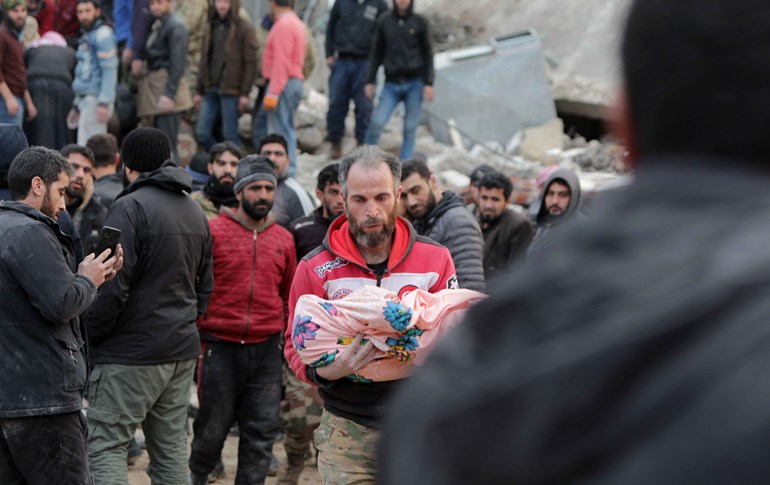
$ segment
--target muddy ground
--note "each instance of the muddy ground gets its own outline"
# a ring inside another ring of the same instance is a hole
[[[233,485],[237,466],[238,440],[238,436],[228,436],[225,445],[223,453],[223,461],[225,465],[226,473],[225,478],[212,482],[215,485]],[[150,480],[145,471],[149,461],[146,451],[134,464],[129,466],[128,471],[129,483],[132,485],[150,485]],[[302,474],[299,481],[299,485],[317,485],[321,484],[321,480],[316,468],[314,459],[309,459],[306,463],[305,469]],[[282,442],[277,442],[274,446],[274,452],[278,459],[282,464],[286,464],[286,457]],[[268,477],[265,485],[275,485],[278,480],[274,477]],[[192,426],[192,419],[190,423]]]

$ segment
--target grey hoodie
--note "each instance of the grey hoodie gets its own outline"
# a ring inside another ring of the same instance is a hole
[[[559,168],[549,176],[544,185],[543,193],[538,201],[539,205],[539,209],[536,216],[537,228],[533,241],[528,250],[528,258],[535,254],[543,251],[550,245],[549,240],[552,235],[553,229],[576,217],[580,217],[581,199],[581,192],[579,180],[575,172],[566,168]],[[569,186],[571,193],[571,199],[566,211],[562,215],[554,217],[549,215],[545,206],[545,193],[554,180],[561,180]]]

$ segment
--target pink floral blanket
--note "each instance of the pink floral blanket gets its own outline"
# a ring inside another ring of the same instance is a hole
[[[414,365],[419,365],[445,333],[460,321],[468,307],[486,297],[483,293],[461,289],[447,289],[433,294],[419,289],[408,293],[401,299],[390,291],[374,286],[365,286],[342,299],[330,301],[313,295],[303,295],[297,302],[292,334],[293,344],[302,362],[312,367],[319,367],[331,364],[339,353],[360,333],[365,336],[362,344],[370,340],[383,354],[348,378],[356,382],[386,381],[400,379],[409,375]]]

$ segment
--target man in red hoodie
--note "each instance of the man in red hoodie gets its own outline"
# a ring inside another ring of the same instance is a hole
[[[273,442],[280,429],[279,407],[281,398],[282,368],[280,336],[285,326],[288,309],[289,292],[296,264],[296,255],[292,235],[277,224],[270,211],[277,183],[274,165],[266,157],[250,156],[239,162],[233,189],[239,202],[236,210],[224,209],[220,216],[210,222],[213,245],[214,276],[215,288],[207,311],[198,320],[202,349],[198,370],[200,408],[194,423],[194,436],[189,464],[192,485],[205,485],[217,462],[232,422],[237,421],[240,433],[238,470],[235,483],[264,483],[269,466]]]
[[[373,146],[364,146],[342,160],[339,166],[339,179],[345,203],[345,213],[332,222],[322,246],[305,256],[298,265],[289,300],[291,326],[286,331],[285,357],[299,379],[318,385],[324,404],[320,427],[315,431],[315,445],[319,452],[318,467],[323,483],[377,483],[376,446],[385,403],[399,381],[364,382],[355,373],[374,359],[385,355],[369,341],[362,345],[362,335],[356,336],[348,348],[324,367],[308,367],[302,363],[295,349],[312,336],[303,329],[303,321],[294,322],[293,315],[298,298],[305,294],[313,294],[328,300],[343,298],[363,286],[380,286],[400,295],[418,289],[434,293],[447,288],[458,288],[453,261],[448,250],[434,241],[418,235],[407,221],[397,216],[400,187],[401,164],[397,158]]]

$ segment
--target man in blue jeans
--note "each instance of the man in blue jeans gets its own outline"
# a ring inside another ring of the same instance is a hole
[[[256,78],[256,57],[257,53],[256,34],[253,25],[239,16],[240,2],[236,0],[215,0],[203,38],[203,45],[198,77],[197,94],[194,99],[194,103],[200,110],[196,131],[197,141],[208,151],[219,141],[229,141],[240,147],[242,145],[238,133],[238,116],[249,107],[249,92]],[[217,140],[214,135],[214,128],[220,120],[222,124],[222,133],[224,140]]]
[[[281,134],[287,141],[290,160],[289,176],[293,176],[296,171],[297,144],[294,120],[294,114],[302,98],[304,76],[303,69],[307,40],[307,30],[299,17],[293,12],[291,0],[269,0],[274,22],[267,39],[262,60],[262,76],[269,80],[261,109],[267,113],[267,132]]]
[[[434,94],[433,89],[434,72],[432,48],[429,26],[425,18],[413,12],[413,0],[394,0],[394,8],[390,14],[382,16],[378,23],[375,33],[366,76],[365,94],[370,99],[374,98],[376,73],[380,65],[384,66],[386,82],[364,140],[365,144],[377,145],[381,132],[398,104],[403,101],[406,110],[403,131],[403,141],[400,157],[403,160],[413,157],[416,130],[419,122],[422,101],[432,102]]]
[[[329,109],[327,115],[327,138],[331,143],[331,158],[337,159],[342,157],[341,140],[344,134],[346,117],[351,99],[355,102],[355,135],[358,145],[362,144],[371,119],[372,101],[364,95],[364,84],[367,64],[377,20],[387,9],[386,0],[337,0],[332,8],[327,26],[326,37],[326,61],[331,70],[329,81]]]

